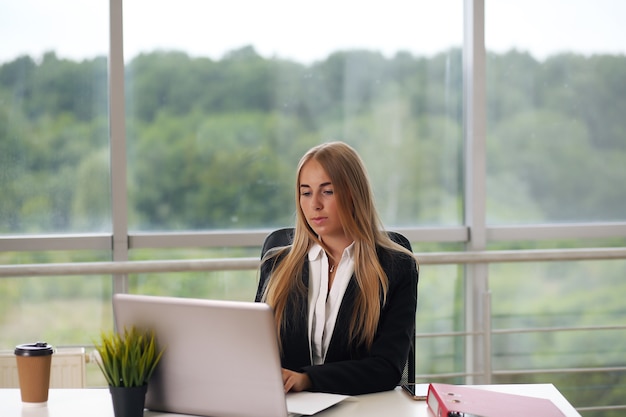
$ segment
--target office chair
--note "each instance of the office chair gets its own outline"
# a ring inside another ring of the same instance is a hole
[[[283,228],[271,232],[265,239],[262,247],[261,260],[270,249],[278,247],[287,246],[291,244],[293,240],[294,232],[294,228]],[[406,364],[399,385],[409,383],[415,383],[415,338],[413,338],[410,348]],[[388,231],[389,236],[394,242],[399,244],[412,252],[412,248],[410,243],[406,237],[397,232]],[[415,325],[412,332],[415,333]]]

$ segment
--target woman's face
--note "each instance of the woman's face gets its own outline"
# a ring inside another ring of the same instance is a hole
[[[327,173],[318,162],[314,160],[310,160],[304,164],[300,172],[299,185],[299,191],[300,195],[299,200],[300,207],[310,227],[322,238],[325,236],[331,236],[344,235],[343,229],[340,221],[339,212],[336,201],[333,185]]]

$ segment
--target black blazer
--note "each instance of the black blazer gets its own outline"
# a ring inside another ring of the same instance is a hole
[[[324,364],[312,366],[308,330],[308,305],[307,294],[294,298],[295,303],[290,303],[285,316],[291,318],[282,339],[283,354],[281,358],[282,366],[291,370],[307,373],[312,383],[311,391],[356,395],[393,389],[400,381],[411,343],[414,339],[414,328],[417,300],[418,271],[415,260],[412,256],[377,248],[378,258],[389,279],[389,285],[386,303],[382,309],[378,327],[371,350],[348,343],[348,333],[357,286],[353,276],[346,290],[339,312]],[[260,301],[274,262],[270,260],[261,264],[260,279],[255,301]],[[305,259],[302,275],[304,285],[308,290],[309,265]]]

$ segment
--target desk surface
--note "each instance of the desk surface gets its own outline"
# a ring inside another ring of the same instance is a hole
[[[0,389],[0,417],[76,417],[88,415],[92,417],[114,417],[109,390],[95,388],[93,389],[50,389],[48,407],[34,408],[22,407],[19,389]],[[425,401],[413,401],[398,388],[396,390],[380,393],[350,397],[339,404],[316,415],[316,417],[378,417],[386,415],[397,417],[433,417],[428,413]],[[561,409],[566,417],[580,417],[580,415],[552,384],[520,384],[518,385],[492,385],[479,387],[492,390],[551,399]],[[146,411],[144,417],[190,417],[180,415]]]

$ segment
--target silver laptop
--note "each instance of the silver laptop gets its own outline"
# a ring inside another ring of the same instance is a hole
[[[268,305],[262,303],[116,294],[113,298],[114,316],[118,330],[132,326],[155,330],[159,347],[165,348],[164,354],[149,383],[145,406],[151,410],[204,416],[271,417],[284,417],[288,415],[281,373],[281,367],[272,311]]]

